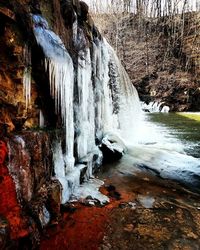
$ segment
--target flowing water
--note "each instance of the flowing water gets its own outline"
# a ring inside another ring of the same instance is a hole
[[[167,134],[176,139],[183,144],[185,152],[189,155],[193,156],[197,158],[200,158],[200,122],[182,116],[177,113],[173,113],[163,114],[157,113],[155,114],[149,114],[149,120],[160,126],[164,129],[167,130]]]
[[[120,162],[113,166],[113,171],[117,171],[121,174],[126,176],[131,175],[136,175],[137,173],[146,172],[164,179],[168,179],[176,181],[193,190],[199,192],[200,190],[200,122],[186,118],[174,113],[145,113],[137,134],[137,140],[133,142],[134,141],[129,141],[127,156],[126,154]]]

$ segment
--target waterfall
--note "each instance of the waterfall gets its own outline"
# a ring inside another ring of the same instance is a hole
[[[137,91],[134,86],[133,86],[129,77],[113,49],[106,41],[105,43],[109,50],[110,58],[110,62],[115,66],[114,71],[116,76],[110,87],[112,92],[113,98],[112,96],[113,104],[113,113],[118,113],[118,121],[120,133],[121,136],[126,142],[135,140],[136,130],[141,119],[141,107]],[[117,112],[115,109],[115,101],[117,104]],[[110,76],[110,82],[112,79]]]
[[[67,50],[59,37],[54,32],[50,30],[47,22],[41,15],[33,15],[34,31],[37,41],[43,50],[45,57],[45,69],[49,76],[49,81],[51,94],[54,99],[55,103],[56,112],[61,115],[65,130],[66,150],[62,149],[60,140],[55,141],[53,149],[53,155],[55,175],[59,180],[63,187],[62,198],[62,203],[64,203],[74,196],[80,198],[85,192],[80,187],[80,179],[82,178],[90,184],[85,190],[90,190],[88,194],[95,193],[98,186],[103,184],[94,180],[92,181],[94,169],[101,165],[102,158],[102,154],[98,146],[108,134],[112,135],[116,134],[123,139],[128,140],[135,131],[136,121],[140,113],[140,105],[137,92],[132,85],[128,76],[118,59],[114,51],[105,39],[95,39],[92,44],[92,49],[88,48],[88,43],[83,30],[77,24],[76,20],[73,25],[73,39],[74,45],[78,52],[76,68],[73,66],[73,62]],[[100,199],[107,202],[109,200],[105,196],[99,195]]]
[[[141,113],[141,109],[138,94],[135,88],[132,84],[126,72],[122,66],[114,51],[110,45],[105,40],[101,41],[98,41],[97,44],[93,44],[93,49],[94,53],[93,58],[93,64],[95,79],[95,91],[97,103],[96,104],[96,123],[97,131],[96,136],[108,133],[116,133],[121,137],[126,140],[134,139],[134,133],[136,129],[137,125],[137,120],[140,120]]]
[[[169,106],[163,106],[161,110],[162,113],[168,113],[170,110]]]

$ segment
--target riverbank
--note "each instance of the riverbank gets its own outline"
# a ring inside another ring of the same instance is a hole
[[[179,112],[181,113],[177,113],[178,115],[194,120],[200,122],[200,112]]]

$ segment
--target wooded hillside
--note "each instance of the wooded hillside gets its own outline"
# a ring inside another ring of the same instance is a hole
[[[169,0],[165,2],[167,8],[161,7],[162,13],[158,10],[159,5],[152,4],[151,12],[147,12],[150,8],[141,7],[140,11],[136,4],[134,13],[130,11],[113,11],[93,13],[95,21],[102,32],[113,46],[117,52],[122,62],[129,74],[133,83],[137,88],[141,99],[145,101],[158,101],[170,106],[171,110],[182,111],[191,110],[195,111],[200,109],[200,50],[200,11],[190,11],[192,6],[189,7],[189,2],[185,1],[181,8],[177,9],[170,4]],[[198,10],[198,4],[196,4],[195,10]],[[143,1],[143,6],[148,1]]]

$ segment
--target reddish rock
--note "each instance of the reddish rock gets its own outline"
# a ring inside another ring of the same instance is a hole
[[[78,205],[78,209],[72,214],[65,214],[62,222],[58,226],[54,228],[50,228],[48,231],[49,239],[42,239],[40,250],[52,250],[56,249],[58,250],[65,249],[84,250],[82,249],[93,250],[98,250],[101,243],[102,243],[105,229],[108,220],[108,216],[111,210],[106,208],[91,207],[87,207]]]
[[[10,175],[8,169],[4,164],[5,159],[7,155],[8,150],[5,142],[1,141],[0,142],[0,209],[1,215],[3,215],[8,221],[10,225],[11,230],[11,234],[10,235],[11,239],[17,239],[25,236],[29,234],[28,226],[27,225],[27,218],[24,218],[21,213],[21,208],[18,202],[15,187],[13,180]]]
[[[0,164],[1,166],[4,162],[7,155],[7,151],[8,153],[6,143],[4,141],[0,140]]]

